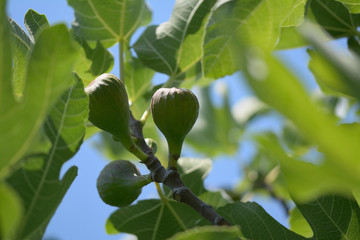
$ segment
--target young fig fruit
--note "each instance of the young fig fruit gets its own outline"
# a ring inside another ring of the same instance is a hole
[[[151,149],[154,155],[156,153],[158,148],[157,149],[157,145],[156,141],[150,138],[145,138],[145,140],[144,138],[145,142],[150,149],[151,147]]]
[[[136,166],[130,162],[125,160],[117,160],[111,162],[104,167],[99,176],[97,180],[97,188],[99,195],[103,201],[107,204],[114,206],[121,207],[129,205],[138,198],[141,192],[142,187],[146,185],[152,181],[150,176],[142,176]]]
[[[129,120],[129,106],[127,93],[123,84],[117,77],[108,73],[100,75],[85,88],[86,93],[89,97],[89,120],[97,127],[112,134],[117,139],[123,144],[125,148],[129,150],[134,145],[130,135]]]
[[[154,121],[156,125],[164,135],[168,143],[169,151],[169,159],[173,159],[177,160],[180,156],[183,142],[186,136],[195,123],[199,113],[199,104],[197,98],[190,90],[172,87],[174,88],[159,88],[154,94],[151,100],[151,108]]]

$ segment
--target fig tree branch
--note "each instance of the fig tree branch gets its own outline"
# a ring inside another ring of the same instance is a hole
[[[182,181],[178,172],[173,169],[165,169],[161,164],[159,160],[145,142],[143,134],[143,126],[141,122],[135,119],[130,111],[130,127],[132,131],[133,136],[137,138],[140,148],[148,155],[148,159],[146,161],[142,161],[147,167],[151,173],[152,179],[156,182],[165,184],[166,186],[170,188],[173,194],[173,199],[177,201],[182,202],[193,208],[195,210],[211,223],[214,225],[230,225],[230,223],[216,212],[214,208],[201,200],[186,187]]]

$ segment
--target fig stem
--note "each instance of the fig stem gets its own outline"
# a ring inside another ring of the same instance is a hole
[[[125,86],[125,76],[124,65],[125,67],[124,62],[124,42],[125,41],[121,40],[119,42],[119,63],[120,75],[120,79]]]
[[[144,111],[144,112],[140,120],[142,126],[144,126],[147,120],[151,113],[150,106]]]
[[[159,183],[155,182],[156,189],[161,200],[165,200],[166,198],[166,197],[163,192]]]
[[[136,120],[130,110],[130,125],[132,132],[139,142],[139,145],[142,150],[142,152],[148,154],[146,160],[142,161],[147,167],[150,170],[152,179],[155,183],[159,194],[159,196],[165,198],[161,200],[167,200],[163,194],[160,187],[159,183],[162,183],[169,187],[172,191],[174,200],[184,203],[191,207],[207,220],[214,225],[230,225],[230,223],[216,212],[214,208],[201,200],[186,187],[182,181],[178,172],[170,168],[167,170],[162,166],[158,158],[154,155],[152,151],[146,143],[144,139],[143,132],[143,127],[140,121]]]
[[[176,171],[177,171],[177,160],[179,159],[179,155],[171,154],[169,154],[168,165],[168,169],[172,169]]]
[[[138,146],[134,144],[134,145],[131,146],[129,150],[132,154],[134,154],[137,158],[141,160],[141,162],[146,162],[148,160],[149,156],[141,150]]]

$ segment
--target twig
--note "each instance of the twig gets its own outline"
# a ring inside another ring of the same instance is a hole
[[[137,138],[140,147],[148,156],[148,160],[142,161],[147,167],[150,170],[152,178],[155,182],[162,183],[169,187],[172,191],[174,200],[184,203],[191,207],[199,213],[206,219],[210,222],[215,225],[231,225],[228,221],[218,214],[213,207],[205,203],[192,193],[191,190],[186,187],[182,181],[178,172],[172,169],[165,169],[161,164],[157,157],[153,153],[151,149],[147,145],[144,139],[143,132],[143,126],[142,122],[135,119],[130,111],[130,127],[132,131],[133,136]]]

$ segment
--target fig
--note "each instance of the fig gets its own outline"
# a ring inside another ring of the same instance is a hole
[[[180,156],[184,139],[195,123],[199,113],[199,104],[197,98],[190,90],[172,87],[174,88],[159,88],[154,94],[151,100],[151,107],[153,119],[156,125],[164,135],[168,143],[169,153],[169,159],[174,158],[176,161]]]
[[[97,127],[110,133],[123,144],[126,149],[130,149],[133,144],[130,133],[129,118],[130,113],[127,93],[123,84],[117,77],[111,74],[106,73],[99,76],[86,87],[85,91],[89,97],[89,120]]]
[[[152,181],[150,175],[143,176],[134,164],[126,160],[117,160],[111,162],[104,167],[99,176],[97,180],[97,188],[99,195],[104,202],[109,205],[114,206],[121,207],[129,205],[138,198],[141,192],[142,187],[146,185]]]
[[[151,149],[154,155],[157,151],[157,145],[156,141],[150,138],[145,138],[145,140],[144,138],[145,142],[150,149],[151,147]]]

